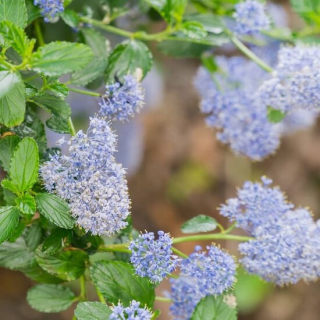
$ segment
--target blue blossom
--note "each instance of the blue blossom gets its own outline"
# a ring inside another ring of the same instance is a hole
[[[172,239],[169,234],[159,230],[158,234],[159,238],[155,241],[155,236],[153,232],[142,234],[135,240],[131,241],[129,248],[132,252],[131,258],[131,262],[134,266],[136,274],[142,277],[148,277],[153,282],[157,283],[162,281],[167,275],[172,273],[178,265],[179,259],[174,255],[172,255]]]
[[[106,86],[106,95],[101,99],[100,104],[101,108],[100,111],[100,115],[108,118],[112,120],[122,121],[129,121],[129,117],[134,117],[134,115],[140,111],[144,104],[144,92],[140,84],[133,75],[128,75],[124,77],[124,83],[117,82]]]
[[[261,30],[265,30],[269,29],[270,25],[270,21],[268,17],[265,12],[265,6],[261,3],[257,1],[251,0],[246,0],[246,1],[238,3],[235,7],[236,12],[234,13],[234,17],[236,21],[236,26],[235,30],[238,35],[252,35],[257,33],[261,31]]]
[[[44,18],[45,22],[49,22],[53,23],[58,21],[59,18],[59,14],[63,12],[64,11],[63,0],[34,0],[34,5],[39,6],[41,10],[41,14]]]
[[[111,315],[109,317],[110,320],[126,320],[124,319],[131,320],[151,320],[153,315],[149,309],[143,308],[140,307],[140,302],[133,300],[132,302],[131,300],[129,307],[124,307],[119,301],[118,305],[113,306]]]
[[[125,177],[125,171],[120,164],[116,163],[114,156],[116,148],[116,137],[105,120],[94,117],[90,119],[90,125],[86,133],[80,131],[68,141],[69,149],[69,155],[54,154],[49,161],[45,162],[40,169],[40,173],[47,191],[56,193],[62,198],[68,201],[73,216],[76,217],[78,225],[94,234],[105,235],[109,236],[126,227],[127,223],[125,220],[129,214],[130,204],[128,193],[127,183]]]

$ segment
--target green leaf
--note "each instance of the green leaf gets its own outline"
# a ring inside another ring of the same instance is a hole
[[[18,74],[12,73],[5,71],[0,71],[0,124],[4,124],[5,126],[10,127],[15,126],[19,124],[23,121],[25,112],[25,87]]]
[[[49,82],[46,87],[46,88],[52,92],[58,97],[62,99],[63,99],[68,96],[69,92],[69,88],[64,84],[59,81],[52,81],[54,82]]]
[[[218,71],[218,67],[216,63],[213,55],[212,54],[208,54],[205,53],[201,56],[201,60],[203,65],[210,73],[214,73],[214,72]]]
[[[25,228],[25,224],[21,219],[18,224],[8,239],[9,242],[15,242],[22,234]]]
[[[28,215],[32,215],[35,213],[36,209],[36,204],[35,200],[33,196],[29,194],[25,194],[18,197],[15,200],[17,206],[21,212]]]
[[[212,296],[208,296],[201,300],[198,304],[190,320],[237,320],[237,310],[234,306],[230,306],[224,301],[228,301],[228,297],[229,298],[233,299],[232,296],[225,295],[221,295],[216,297]]]
[[[80,250],[66,251],[59,253],[54,254],[50,254],[42,251],[41,245],[36,251],[36,259],[41,268],[42,268],[49,273],[67,281],[72,281],[78,279],[84,273],[86,268],[86,264],[88,260],[88,254]]]
[[[27,300],[30,306],[34,309],[41,312],[49,313],[56,312],[60,312],[65,310],[69,308],[75,300],[75,296],[73,292],[69,288],[58,285],[49,285],[41,284],[34,287],[29,290],[27,296]]]
[[[1,186],[5,189],[6,189],[13,193],[18,195],[19,193],[20,195],[20,191],[17,185],[10,180],[8,179],[3,179],[1,182]]]
[[[75,311],[75,315],[78,320],[106,320],[110,316],[112,312],[110,308],[105,304],[103,304],[99,302],[83,302],[78,304],[76,309]]]
[[[50,221],[59,227],[66,229],[72,229],[74,225],[74,220],[71,216],[69,207],[67,203],[63,200],[57,196],[52,194],[46,193],[39,193],[36,197],[37,206],[41,214]]]
[[[48,273],[40,267],[38,263],[34,260],[34,261],[29,267],[25,268],[23,268],[22,272],[28,277],[34,281],[41,283],[52,284],[58,284],[64,282],[63,280],[56,277]]]
[[[78,28],[80,23],[80,20],[78,14],[72,10],[64,10],[64,11],[60,16],[66,24],[72,28]]]
[[[42,238],[42,227],[40,221],[36,221],[38,222],[33,223],[27,230],[25,238],[27,246],[28,246],[31,251],[33,251],[40,245]]]
[[[110,46],[105,37],[100,33],[94,29],[92,28],[85,28],[81,29],[81,35],[82,33],[84,39],[84,43],[89,46],[92,50],[95,57],[100,57],[107,61],[109,52],[110,50]]]
[[[20,141],[19,137],[15,135],[9,135],[2,138],[0,140],[0,162],[2,167],[5,171],[9,172],[9,170],[11,158],[16,147]]]
[[[287,114],[279,110],[268,107],[267,112],[268,110],[268,120],[272,123],[278,123],[282,121],[285,117],[286,115]]]
[[[113,81],[115,76],[122,77],[128,73],[133,74],[139,69],[142,71],[143,78],[151,68],[152,64],[152,55],[147,46],[143,43],[139,41],[129,40],[119,44],[115,47],[110,55],[107,70],[106,69],[107,77],[107,81]]]
[[[53,95],[47,94],[46,94],[42,96],[34,97],[31,101],[47,111],[58,117],[66,119],[71,115],[71,109],[68,103]]]
[[[209,45],[207,45],[187,42],[171,40],[167,40],[169,41],[164,41],[158,44],[158,49],[163,53],[166,55],[176,57],[185,58],[187,57],[196,58],[200,57],[202,53],[210,49],[212,47]]]
[[[38,176],[39,164],[39,155],[38,148],[37,144],[34,139],[30,138],[24,138],[18,145],[15,151],[11,160],[10,167],[10,173],[11,181],[17,186],[18,190],[22,192],[28,190],[33,186],[36,181]]]
[[[36,19],[40,17],[41,17],[41,11],[40,7],[34,5],[34,0],[26,0],[27,13],[28,19],[28,25],[30,24]]]
[[[84,67],[92,60],[93,56],[92,50],[87,46],[83,44],[70,43],[66,42],[51,42],[51,43],[41,47],[34,53],[31,61],[32,67],[35,71],[42,73],[49,76],[60,76],[64,74],[78,70]]]
[[[206,31],[201,23],[194,21],[187,21],[183,23],[181,31],[188,37],[192,39],[198,39],[205,38],[207,35],[207,31]]]
[[[224,22],[221,17],[213,14],[208,13],[206,14],[201,14],[198,13],[194,14],[189,14],[185,16],[184,15],[184,20],[187,21],[197,22],[201,24],[205,30],[209,33],[217,35],[222,35],[228,39],[229,38],[225,32],[225,26]]]
[[[320,1],[318,0],[290,0],[291,4],[292,7],[295,12],[307,21],[310,22],[314,22],[319,25],[320,24],[320,20],[319,16],[320,12]]]
[[[208,216],[204,215],[199,215],[189,220],[182,225],[181,230],[184,233],[196,233],[207,232],[215,230],[217,227],[217,221],[214,219]]]
[[[72,233],[68,230],[58,228],[52,232],[45,240],[41,249],[45,252],[49,254],[55,253],[60,250],[63,246],[65,240],[71,238]]]
[[[0,243],[1,243],[8,239],[15,229],[19,222],[19,210],[16,208],[11,206],[7,206],[5,207],[1,207],[0,210]]]
[[[52,115],[46,122],[47,127],[51,129],[53,131],[62,134],[70,134],[70,128],[68,122],[68,120]]]
[[[24,0],[16,0],[12,1],[4,0],[0,0],[0,21],[4,21],[7,20],[12,22],[16,25],[22,28],[26,27],[27,21],[27,11],[26,7],[25,2]]]
[[[91,267],[90,272],[93,283],[97,286],[99,290],[107,300],[109,303],[116,303],[120,300],[125,306],[129,305],[130,301],[134,300],[139,301],[142,305],[146,305],[152,308],[155,297],[154,288],[147,278],[142,278],[134,275],[132,267],[130,264],[124,262],[114,261],[98,261]]]

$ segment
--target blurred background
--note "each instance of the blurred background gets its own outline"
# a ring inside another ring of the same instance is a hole
[[[227,147],[222,145],[216,140],[214,130],[207,127],[199,111],[199,98],[193,86],[193,80],[200,62],[191,58],[178,59],[165,57],[157,49],[154,43],[150,45],[156,61],[154,67],[143,83],[146,90],[146,105],[142,113],[131,122],[113,126],[119,136],[118,150],[118,159],[127,169],[134,227],[139,230],[170,232],[172,236],[181,236],[180,226],[187,220],[201,213],[213,217],[226,226],[228,222],[218,214],[217,208],[229,198],[235,196],[237,188],[246,180],[258,180],[261,175],[267,175],[287,194],[289,199],[297,206],[309,206],[314,213],[314,219],[320,218],[320,123],[283,138],[281,146],[277,153],[261,163],[254,163],[244,158],[234,156]],[[238,303],[240,320],[320,320],[320,282],[307,284],[303,283],[288,287],[276,288],[262,281],[256,277],[247,275],[239,268],[238,282],[235,287]],[[34,284],[21,273],[0,269],[0,320],[55,319],[72,319],[72,310],[59,314],[41,314],[31,309],[26,302],[26,292]],[[77,130],[87,126],[88,117],[98,110],[98,100],[71,92],[69,102],[73,109]],[[279,24],[298,30],[302,25],[302,21],[291,11],[288,1],[275,1],[271,6],[272,14]],[[74,39],[77,35],[73,33],[61,21],[54,25],[54,33],[48,29],[53,26],[46,26],[46,40],[69,38]],[[142,20],[134,9],[129,17],[119,19],[116,23],[123,28],[134,29]],[[168,303],[158,301],[155,306],[163,311],[159,320],[171,319],[168,313]],[[221,245],[237,257],[237,243],[222,241]],[[192,253],[195,243],[183,243],[178,248],[186,253]],[[61,136],[48,131],[47,136],[51,147]],[[158,295],[162,295],[170,289],[166,281],[158,289]],[[150,32],[156,32],[163,28],[163,24],[152,22]],[[113,36],[106,35],[113,45],[120,40]],[[77,5],[88,4],[88,1],[76,1]],[[90,7],[94,8],[96,1],[90,1]]]

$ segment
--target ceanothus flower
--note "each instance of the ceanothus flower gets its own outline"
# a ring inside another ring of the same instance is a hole
[[[124,78],[124,83],[117,82],[113,84],[106,85],[106,94],[101,100],[99,104],[101,105],[100,114],[101,116],[106,117],[112,120],[122,121],[129,121],[129,117],[134,117],[134,115],[140,111],[144,104],[144,92],[140,84],[134,76],[130,75],[126,75]]]
[[[257,33],[263,30],[269,29],[270,25],[270,20],[265,12],[265,6],[261,3],[257,1],[251,0],[246,0],[246,1],[238,3],[235,7],[236,12],[234,13],[234,17],[236,21],[236,26],[235,30],[238,35],[252,35]]]
[[[63,4],[64,0],[34,0],[34,5],[39,6],[41,10],[41,14],[44,18],[45,22],[49,22],[53,23],[58,21],[59,17],[59,14],[63,12],[64,10],[64,6]]]
[[[141,308],[140,306],[140,302],[138,302],[134,300],[133,299],[130,303],[129,307],[124,307],[119,301],[118,305],[113,306],[111,315],[109,317],[110,320],[151,320],[153,315],[151,311],[145,308]]]
[[[178,265],[179,260],[176,255],[172,255],[172,239],[169,234],[159,230],[157,241],[153,232],[147,232],[144,234],[140,234],[136,240],[132,240],[128,248],[132,251],[131,259],[130,257],[131,262],[134,266],[136,274],[142,277],[148,277],[153,282],[157,283],[162,281],[167,275],[172,273]]]
[[[235,281],[236,268],[236,264],[232,256],[215,246],[212,245],[207,247],[208,252],[203,252],[201,246],[197,246],[192,254],[188,258],[183,260],[180,267],[181,269],[181,274],[192,277],[197,280],[197,285],[199,286],[199,290],[205,295],[220,295],[227,290],[231,288]]]
[[[105,235],[110,236],[122,229],[126,227],[127,223],[125,220],[129,214],[130,204],[127,183],[125,177],[125,171],[120,164],[116,163],[113,153],[116,151],[116,137],[105,120],[95,117],[90,119],[90,124],[86,134],[80,131],[68,141],[69,149],[69,155],[54,154],[50,159],[41,166],[40,173],[47,191],[56,193],[63,199],[69,202],[69,206],[72,214],[77,220],[78,225],[94,234]]]

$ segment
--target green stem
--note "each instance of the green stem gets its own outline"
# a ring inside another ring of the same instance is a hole
[[[70,91],[86,95],[91,96],[99,97],[102,96],[98,93],[84,90],[76,88],[69,87],[69,89]]]
[[[179,243],[192,241],[205,240],[218,240],[216,239],[223,240],[227,240],[244,241],[248,241],[253,239],[255,238],[243,236],[231,235],[222,233],[218,233],[216,234],[194,235],[190,236],[174,238],[173,241],[174,244]]]
[[[272,72],[273,70],[272,68],[263,61],[257,56],[249,49],[237,38],[233,35],[231,33],[231,38],[230,38],[234,45],[244,54],[258,65],[263,69],[268,72]]]
[[[39,45],[40,46],[44,46],[45,44],[43,36],[41,31],[40,24],[38,19],[37,18],[34,22],[35,31],[36,35]]]
[[[238,222],[233,222],[235,223],[231,223],[233,224],[228,228],[221,233],[227,233],[225,234],[229,233],[236,227],[237,223]]]
[[[106,301],[104,297],[101,293],[98,288],[96,288],[96,292],[100,302],[106,304]]]
[[[86,301],[87,300],[86,289],[86,282],[85,277],[84,275],[80,277],[80,291],[81,289],[80,296],[82,301]]]
[[[129,244],[130,243],[126,243],[122,244],[118,244],[110,245],[100,246],[99,249],[100,251],[107,252],[117,252],[130,253],[132,252],[128,249],[127,248]]]
[[[75,128],[71,117],[68,118],[68,123],[70,131],[72,136],[75,136],[76,134]]]
[[[178,255],[184,258],[188,258],[188,256],[179,250],[174,247],[172,247],[172,251]]]
[[[155,299],[157,301],[168,302],[172,302],[172,299],[159,296],[156,296]]]
[[[15,66],[5,60],[0,60],[0,65],[3,65],[9,68],[9,69],[14,71],[15,70]]]

